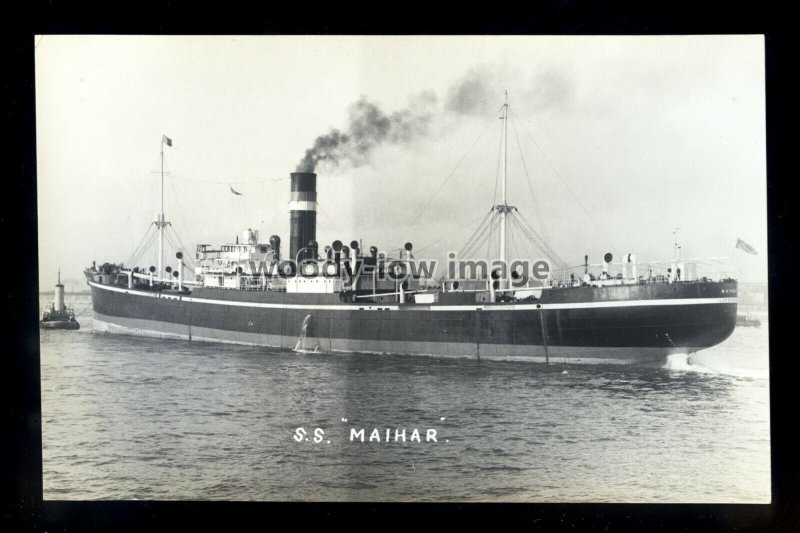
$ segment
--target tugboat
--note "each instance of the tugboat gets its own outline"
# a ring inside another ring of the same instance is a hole
[[[44,329],[57,329],[76,330],[81,327],[75,317],[74,310],[65,306],[64,299],[64,286],[60,281],[60,269],[58,275],[58,282],[55,287],[54,300],[43,314],[43,316],[40,322],[40,327]]]

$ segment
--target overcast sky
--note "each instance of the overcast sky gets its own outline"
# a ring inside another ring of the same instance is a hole
[[[335,129],[351,136],[351,149],[317,165],[319,198],[318,239],[323,246],[336,238],[391,249],[411,240],[422,256],[436,257],[462,247],[480,217],[496,202],[496,177],[502,121],[496,119],[507,89],[514,120],[509,122],[508,197],[570,264],[581,264],[585,252],[597,263],[604,252],[636,253],[641,260],[670,259],[675,227],[685,257],[731,256],[731,268],[745,281],[767,280],[764,53],[762,36],[598,37],[233,37],[37,36],[36,41],[36,89],[40,286],[50,289],[60,265],[63,278],[81,280],[81,270],[95,261],[127,262],[159,209],[160,142],[164,133],[174,141],[166,150],[166,214],[185,244],[231,242],[247,227],[260,230],[263,242],[276,232],[288,246],[289,177],[317,139]],[[755,247],[757,257],[733,249],[738,237]],[[137,263],[155,264],[155,248]]]

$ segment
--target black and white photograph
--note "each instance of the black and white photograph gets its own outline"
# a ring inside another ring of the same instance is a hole
[[[267,35],[38,35],[34,43],[42,479],[43,501],[143,500],[292,502],[697,503],[768,504],[772,502],[765,61],[764,35],[449,36]]]

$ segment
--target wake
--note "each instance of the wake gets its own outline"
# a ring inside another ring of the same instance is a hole
[[[668,356],[667,360],[662,368],[670,372],[681,373],[686,373],[690,372],[713,375],[718,375],[749,379],[769,379],[769,369],[731,367],[724,362],[704,357],[703,354],[673,354]]]

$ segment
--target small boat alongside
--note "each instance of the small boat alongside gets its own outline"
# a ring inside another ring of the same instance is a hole
[[[43,314],[40,324],[41,329],[55,329],[76,330],[80,328],[80,323],[76,320],[74,310],[66,306],[64,300],[64,286],[60,281],[60,270],[58,276],[58,282],[55,287],[54,300],[50,304],[48,308]]]
[[[757,318],[751,315],[745,314],[739,314],[736,318],[736,327],[761,327],[761,321]]]

